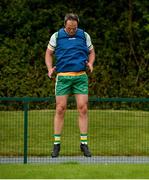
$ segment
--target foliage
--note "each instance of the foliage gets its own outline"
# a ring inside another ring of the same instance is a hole
[[[64,15],[68,12],[75,12],[79,14],[80,20],[80,27],[82,28],[90,34],[96,51],[96,59],[94,73],[89,75],[89,83],[90,95],[94,95],[102,97],[149,97],[149,54],[148,50],[149,38],[149,5],[148,0],[138,1],[140,0],[118,0],[112,1],[96,0],[92,3],[87,0],[81,2],[76,0],[71,2],[64,0],[60,1],[56,0],[47,1],[49,0],[4,0],[0,2],[0,85],[0,96],[41,96],[45,97],[54,94],[54,78],[51,80],[48,79],[44,58],[47,44],[51,35],[56,31],[63,26],[63,21]]]

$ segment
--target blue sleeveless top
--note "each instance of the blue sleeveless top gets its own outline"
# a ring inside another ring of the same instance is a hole
[[[77,29],[76,34],[73,36],[69,36],[64,29],[65,28],[63,28],[58,31],[57,44],[55,51],[56,61],[56,71],[59,72],[74,72],[85,71],[86,69],[86,62],[88,59],[89,50],[86,44],[86,40],[84,31],[81,29]]]

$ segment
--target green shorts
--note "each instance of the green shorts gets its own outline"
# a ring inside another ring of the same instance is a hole
[[[83,75],[73,76],[63,76],[57,75],[55,87],[55,95],[58,96],[66,95],[77,94],[88,94],[88,78],[87,74],[81,74]]]

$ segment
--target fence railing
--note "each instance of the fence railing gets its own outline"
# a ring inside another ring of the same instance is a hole
[[[88,106],[89,108],[88,114],[89,118],[89,146],[92,152],[93,156],[91,159],[87,159],[87,161],[102,162],[101,158],[105,157],[114,158],[112,157],[118,158],[127,157],[137,157],[143,159],[144,162],[149,162],[149,98],[104,98],[90,97]],[[50,158],[50,154],[53,144],[53,121],[55,109],[55,98],[51,96],[46,98],[25,97],[21,98],[17,97],[0,97],[0,163],[23,162],[23,163],[40,161],[41,162],[58,162],[58,160],[54,161]],[[77,123],[77,118],[78,114],[74,97],[69,97],[68,102],[68,107],[65,116],[65,123],[62,135],[62,148],[59,160],[65,157],[65,161],[71,161],[69,160],[79,161],[82,157],[79,147],[79,129]],[[109,160],[104,158],[104,162]],[[141,158],[145,156],[145,159]]]

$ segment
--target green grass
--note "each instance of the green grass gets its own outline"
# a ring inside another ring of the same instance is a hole
[[[131,155],[129,156],[138,155],[149,155],[149,112],[145,111],[141,111],[113,110],[89,110],[89,145],[93,155]],[[28,155],[32,155],[45,156],[49,155],[52,148],[53,136],[52,138],[53,130],[53,124],[54,110],[32,110],[28,112]],[[10,155],[14,156],[23,155],[23,147],[24,129],[23,131],[24,126],[23,121],[24,115],[22,111],[0,111],[0,155]],[[65,117],[65,122],[63,131],[62,136],[62,142],[61,155],[69,155],[73,156],[82,154],[79,148],[79,139],[78,118],[78,114],[76,110],[67,110]]]
[[[149,178],[149,164],[119,164],[112,164],[104,165],[106,164],[100,165],[102,164],[96,165],[75,164],[63,164],[53,165],[55,164],[49,165],[34,165],[36,164],[28,165],[19,165],[21,164],[15,165],[9,165],[5,164],[7,165],[0,165],[0,178],[19,179],[71,179],[115,179],[113,178],[122,179],[120,178],[127,179],[142,179]]]

